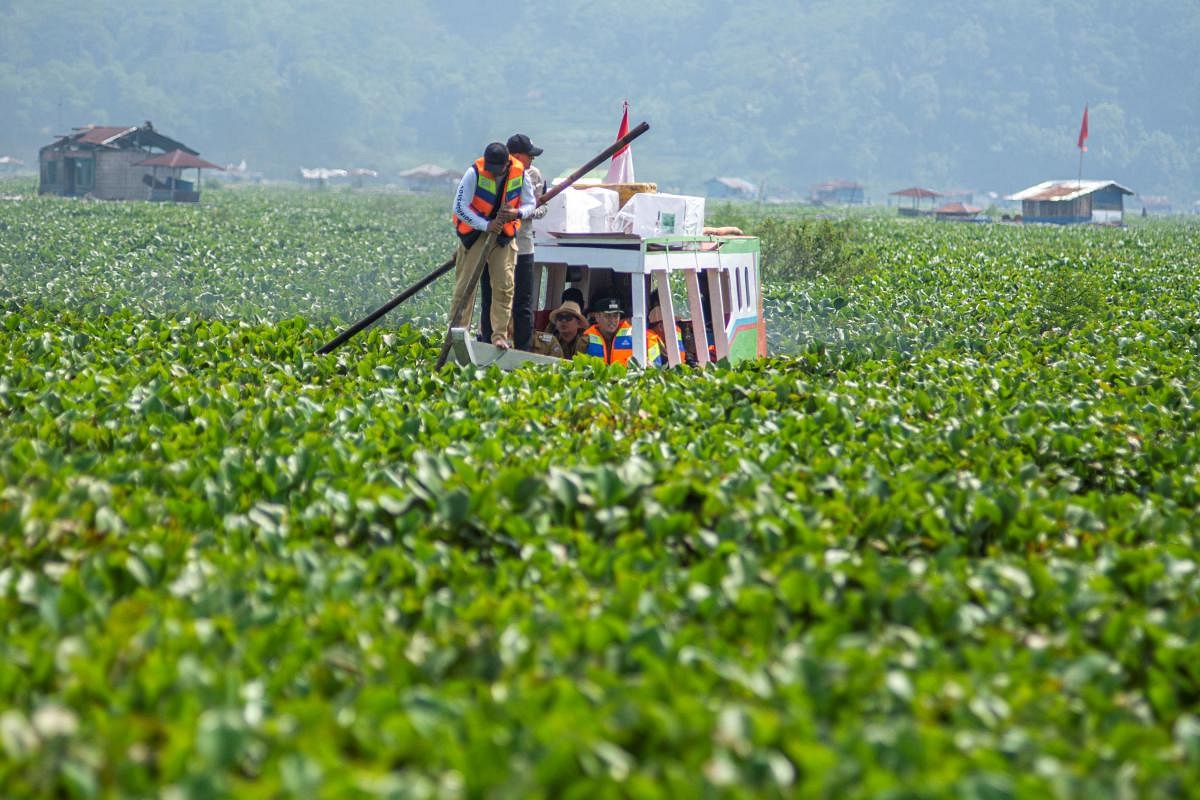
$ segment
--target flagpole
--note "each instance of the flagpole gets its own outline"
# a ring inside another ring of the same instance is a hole
[[[1088,134],[1088,111],[1089,103],[1085,103],[1085,108],[1078,141],[1078,145],[1080,152],[1077,179],[1077,192],[1081,187],[1082,167],[1083,157],[1086,150],[1086,141]]]

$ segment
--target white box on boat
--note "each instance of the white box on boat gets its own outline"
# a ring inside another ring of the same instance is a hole
[[[534,221],[534,235],[545,235],[553,232],[568,233],[610,232],[619,206],[618,193],[612,190],[597,188],[583,190],[568,188],[549,201],[547,215]]]
[[[702,235],[704,223],[704,197],[643,193],[634,195],[616,215],[616,230],[644,237],[672,235]]]

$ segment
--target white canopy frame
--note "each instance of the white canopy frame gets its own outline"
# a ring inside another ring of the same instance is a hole
[[[565,285],[568,266],[587,267],[583,279],[585,298],[591,281],[591,269],[607,269],[632,276],[630,320],[633,331],[634,360],[644,366],[647,360],[646,345],[647,314],[646,303],[646,278],[657,288],[663,319],[667,361],[672,366],[679,364],[679,341],[676,334],[675,302],[670,289],[670,276],[678,271],[683,273],[697,362],[701,368],[711,364],[700,280],[703,274],[707,284],[714,355],[717,360],[729,357],[731,341],[728,326],[735,323],[736,311],[753,309],[756,304],[758,253],[738,252],[731,256],[722,254],[723,237],[668,237],[649,239],[619,234],[559,234],[536,242],[538,257],[534,291],[540,293],[543,267],[548,272],[544,307],[553,308]],[[731,306],[727,308],[725,286],[729,286]]]

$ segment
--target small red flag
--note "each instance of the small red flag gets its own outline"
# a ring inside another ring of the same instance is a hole
[[[607,183],[632,183],[635,179],[630,145],[626,144],[623,148],[613,155],[605,181]],[[618,140],[628,134],[629,130],[628,121],[628,102],[626,101],[623,107],[623,112],[617,136]]]
[[[1088,108],[1085,103],[1085,109],[1083,113],[1082,122],[1078,140],[1077,146],[1081,151],[1086,152],[1087,150],[1086,141],[1089,135],[1088,124]]]

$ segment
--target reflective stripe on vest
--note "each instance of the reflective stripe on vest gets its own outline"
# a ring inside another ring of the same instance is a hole
[[[473,165],[476,173],[476,183],[475,190],[469,205],[476,213],[485,218],[490,218],[495,207],[498,190],[496,175],[486,170],[483,158],[478,158]],[[524,182],[524,167],[518,160],[510,158],[509,171],[504,193],[503,204],[514,209],[519,208],[521,194]],[[520,218],[511,221],[503,226],[502,236],[508,239],[514,238],[521,225]],[[456,215],[451,215],[458,233],[465,235],[476,229]]]
[[[685,349],[682,329],[677,325],[675,326],[675,332],[678,350],[681,358],[685,355]],[[664,330],[664,336],[658,338],[661,340],[664,350],[667,345]]]

